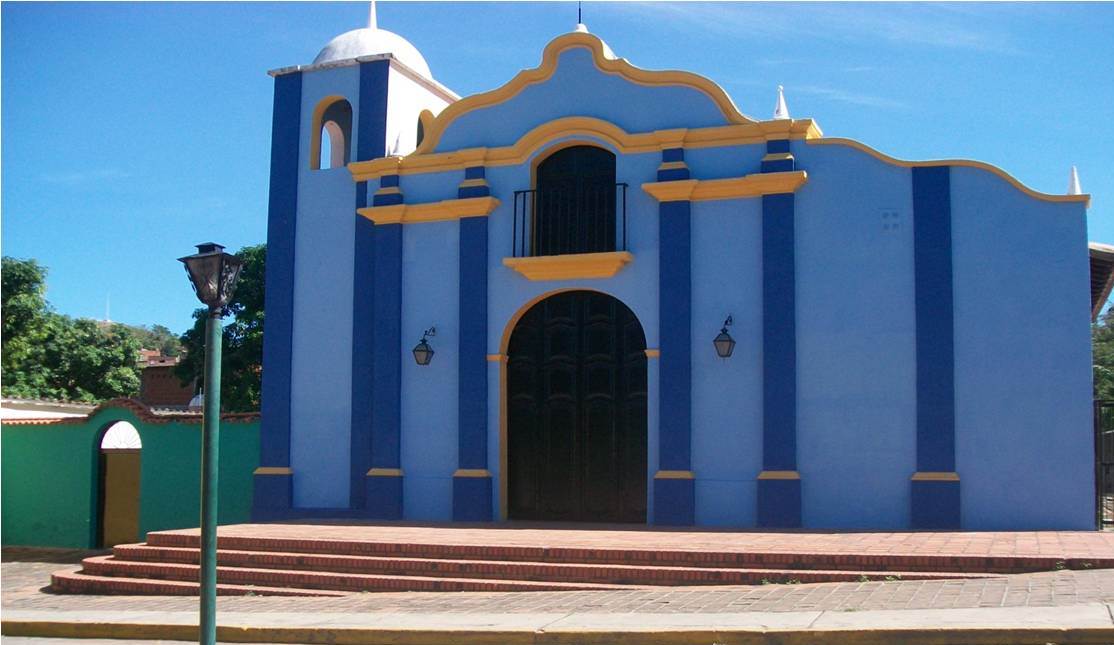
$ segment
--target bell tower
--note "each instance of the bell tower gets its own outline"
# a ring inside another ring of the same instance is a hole
[[[375,396],[373,352],[392,338],[376,338],[371,321],[376,308],[376,244],[376,226],[355,211],[370,204],[367,184],[354,182],[346,167],[351,162],[409,153],[417,146],[422,113],[436,114],[459,97],[436,81],[420,52],[403,37],[378,27],[374,2],[370,5],[368,26],[343,33],[327,43],[311,64],[271,70],[275,82],[268,220],[260,466],[255,472],[253,518],[270,519],[327,515],[389,517],[393,508],[368,508],[365,479],[372,466],[370,434]]]

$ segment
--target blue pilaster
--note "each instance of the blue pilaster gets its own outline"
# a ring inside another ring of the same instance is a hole
[[[659,420],[659,470],[654,479],[654,525],[692,525],[695,521],[695,489],[691,465],[691,304],[691,201],[671,201],[661,203],[659,209],[660,266],[659,270],[660,382]]]
[[[291,400],[291,370],[293,327],[293,295],[302,85],[300,72],[275,76],[272,131],[271,166],[267,236],[265,315],[268,322],[264,336],[260,450],[260,468],[254,476],[253,517],[260,519],[281,515],[292,506],[292,475],[290,470]]]
[[[916,339],[917,424],[917,472],[911,481],[911,524],[913,528],[952,529],[960,527],[960,481],[955,472],[955,422],[954,333],[950,174],[949,166],[912,168]]]
[[[801,480],[797,472],[795,246],[795,196],[791,193],[762,196],[763,303],[763,470],[757,481],[757,522],[760,527],[792,528],[801,526]],[[794,162],[789,158],[770,165],[764,160],[763,173],[794,169]],[[789,152],[788,141],[770,141],[767,147],[767,155],[785,155]]]
[[[487,410],[488,392],[486,351],[488,282],[488,217],[468,217],[460,220],[459,241],[459,291],[458,468],[453,479],[453,519],[459,521],[490,521],[492,517],[492,479],[487,467]],[[458,190],[459,198],[478,197],[488,194],[483,167],[466,169],[465,182]]]
[[[354,248],[351,424],[350,443],[350,509],[365,509],[366,491],[365,478],[371,463],[372,410],[374,375],[374,362],[368,359],[374,350],[375,236],[374,223],[358,214],[353,214],[356,218]],[[383,157],[385,153],[389,60],[361,63],[357,122],[354,160],[366,160]],[[368,184],[360,181],[357,185],[355,210],[368,205]]]
[[[375,350],[372,355],[374,375],[372,410],[371,457],[372,467],[366,478],[366,508],[370,517],[382,519],[397,519],[402,517],[402,476],[400,460],[401,396],[401,289],[402,224],[375,225],[374,323],[375,331],[373,342]]]

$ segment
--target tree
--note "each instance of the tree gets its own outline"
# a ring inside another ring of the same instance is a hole
[[[45,298],[46,282],[46,269],[37,263],[35,259],[21,260],[6,256],[2,257],[2,273],[0,279],[2,283],[2,315],[3,351],[6,355],[9,351],[9,341],[24,337],[30,329],[47,310]]]
[[[47,269],[34,261],[3,257],[3,393],[9,396],[95,402],[116,397],[138,395],[140,381],[137,360],[140,342],[126,326],[117,324],[104,327],[89,319],[74,319],[54,312],[44,297]]]
[[[1092,324],[1093,382],[1095,399],[1114,400],[1114,306],[1104,312],[1096,323]]]
[[[243,247],[236,255],[244,262],[232,301],[224,308],[225,324],[223,332],[221,404],[225,411],[257,411],[260,407],[264,311],[264,276],[266,245]],[[194,379],[203,380],[205,325],[208,312],[206,308],[194,310],[194,326],[182,335],[181,342],[185,356],[175,369],[176,375],[185,383]]]
[[[139,326],[128,326],[139,339],[143,349],[152,350],[158,350],[162,356],[175,357],[181,353],[182,348],[179,336],[163,325],[157,324],[149,327]]]

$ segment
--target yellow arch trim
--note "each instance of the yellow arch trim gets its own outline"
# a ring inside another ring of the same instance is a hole
[[[657,71],[640,69],[621,58],[614,58],[601,39],[590,33],[572,32],[555,38],[544,49],[541,63],[537,68],[521,71],[507,83],[496,89],[464,98],[446,107],[434,120],[416,154],[433,153],[450,124],[464,114],[508,101],[529,87],[547,81],[555,73],[560,52],[582,46],[590,51],[596,67],[606,73],[617,75],[637,84],[649,86],[688,86],[703,92],[715,103],[729,123],[747,124],[756,122],[740,112],[723,89],[711,80],[693,73],[675,70]]]
[[[346,97],[339,95],[329,95],[320,100],[315,107],[312,114],[311,129],[310,160],[310,170],[320,170],[320,162],[322,119],[325,112],[330,106],[339,101],[344,101],[350,104]],[[354,142],[346,141],[346,146],[352,149]],[[353,111],[353,120],[356,116]]]
[[[693,129],[675,129],[631,134],[611,122],[592,117],[574,116],[552,120],[537,126],[523,135],[513,145],[493,148],[472,148],[449,152],[426,154],[413,153],[405,157],[390,157],[350,163],[348,167],[356,182],[375,180],[384,175],[444,172],[475,166],[519,165],[526,162],[530,157],[556,140],[568,137],[592,137],[624,154],[648,153],[676,147],[696,148],[764,143],[772,139],[803,139],[822,136],[813,120],[783,120]],[[599,145],[590,141],[579,141],[578,144]]]
[[[861,142],[846,138],[828,137],[808,139],[807,143],[815,145],[844,145],[861,151],[889,164],[902,167],[959,166],[976,168],[987,171],[1003,179],[1028,196],[1044,201],[1053,202],[1067,202],[1082,203],[1089,208],[1091,195],[1087,194],[1075,195],[1062,195],[1042,193],[1027,187],[1017,179],[1003,170],[991,164],[975,160],[955,159],[912,161],[899,159],[885,154]]]

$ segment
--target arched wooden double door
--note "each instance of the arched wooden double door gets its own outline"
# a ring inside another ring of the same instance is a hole
[[[647,408],[646,344],[643,329],[631,310],[610,295],[587,291],[572,291],[553,295],[530,308],[515,325],[508,347],[508,516],[517,520],[620,522],[646,522]]]

